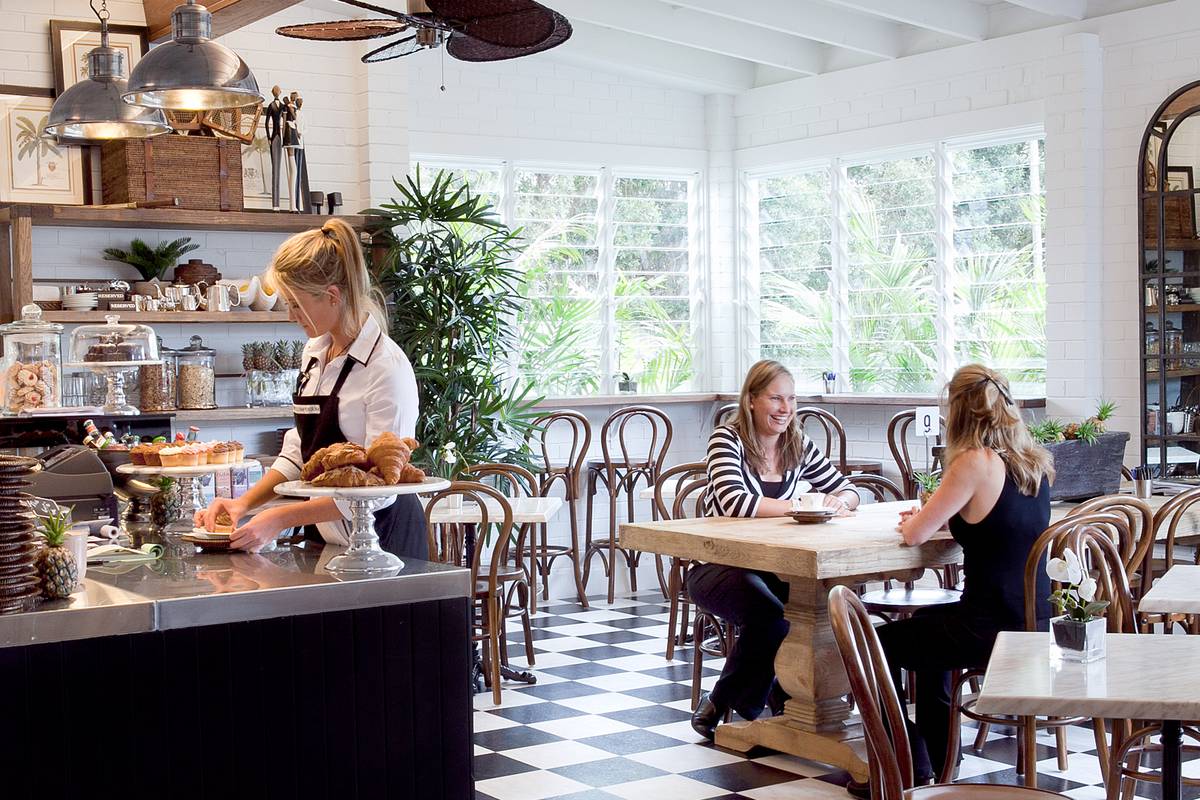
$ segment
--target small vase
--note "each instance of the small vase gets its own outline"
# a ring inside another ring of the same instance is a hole
[[[1086,663],[1104,658],[1105,650],[1106,622],[1104,618],[1095,618],[1086,622],[1079,622],[1064,615],[1051,619],[1051,627],[1055,643],[1064,660]]]
[[[625,393],[632,394],[637,393],[637,381],[631,380],[627,381],[623,380],[618,383],[618,389],[620,393]]]

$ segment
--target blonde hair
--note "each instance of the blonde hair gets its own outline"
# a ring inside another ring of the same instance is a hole
[[[1046,449],[1034,442],[1012,397],[1008,382],[1000,373],[978,364],[971,364],[958,369],[947,386],[946,447],[946,467],[965,451],[982,448],[992,449],[1003,457],[1009,471],[1022,494],[1036,497],[1044,476],[1052,482],[1055,474],[1052,457]]]
[[[324,223],[323,227],[296,234],[285,241],[276,252],[263,278],[268,287],[292,293],[320,294],[334,285],[340,289],[346,314],[340,316],[344,334],[355,334],[367,316],[373,317],[386,334],[388,327],[384,295],[372,282],[357,234],[351,226],[341,219],[333,218]]]
[[[782,375],[795,381],[790,371],[779,362],[771,360],[760,360],[751,367],[744,380],[740,393],[737,412],[730,426],[738,433],[749,461],[760,473],[766,462],[766,455],[756,435],[751,408],[751,401],[766,390],[773,381]],[[804,434],[797,419],[793,418],[788,428],[780,437],[778,444],[778,467],[785,472],[795,469],[802,461],[804,448]]]

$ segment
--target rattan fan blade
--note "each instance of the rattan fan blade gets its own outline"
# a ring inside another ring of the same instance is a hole
[[[454,58],[468,62],[484,62],[506,60],[530,55],[556,47],[569,39],[573,31],[569,21],[556,12],[552,12],[555,20],[555,30],[549,38],[537,45],[526,47],[507,47],[499,46],[468,36],[457,34],[451,36],[447,44],[447,51]]]
[[[376,63],[405,56],[422,49],[417,40],[416,34],[414,33],[395,41],[391,42],[366,54],[362,58],[363,63]]]
[[[365,20],[342,20],[283,26],[276,29],[276,33],[286,37],[309,40],[328,41],[349,41],[366,40],[394,34],[404,31],[409,27],[406,23],[391,19],[367,19]]]
[[[552,37],[556,30],[555,12],[532,0],[435,0],[427,3],[437,16],[456,22],[461,31],[474,38],[493,45],[509,48],[537,47]]]

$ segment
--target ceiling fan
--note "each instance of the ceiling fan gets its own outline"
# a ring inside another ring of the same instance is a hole
[[[356,41],[393,36],[398,37],[362,56],[362,62],[373,63],[397,58],[425,49],[433,49],[445,44],[447,52],[456,59],[472,62],[496,61],[526,56],[556,47],[571,37],[572,27],[564,16],[532,0],[404,0],[405,12],[399,12],[358,0],[339,0],[346,4],[378,14],[385,18],[329,21],[279,27],[275,33],[292,38],[325,41]]]

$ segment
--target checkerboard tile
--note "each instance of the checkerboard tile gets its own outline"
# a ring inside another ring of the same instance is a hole
[[[656,589],[620,598],[609,607],[599,596],[587,611],[576,603],[556,601],[542,606],[532,620],[535,664],[527,665],[520,626],[509,631],[508,656],[514,667],[531,670],[539,679],[535,685],[505,683],[501,706],[492,705],[490,692],[475,697],[476,800],[845,800],[846,773],[792,756],[762,750],[746,755],[724,751],[702,740],[690,727],[692,648],[677,648],[673,661],[664,660],[667,608]],[[1040,786],[1078,800],[1103,800],[1104,795],[1091,727],[1074,727],[1067,730],[1068,770],[1058,772],[1052,732],[1039,732],[1037,754]],[[992,729],[982,750],[974,751],[975,728],[963,726],[964,755],[959,779],[971,783],[1020,783],[1015,771],[1016,743],[1013,729]],[[723,667],[720,659],[705,658],[702,667],[702,686],[710,688]],[[1138,784],[1139,799],[1161,800],[1157,785]],[[1200,759],[1185,764],[1186,775],[1200,775]],[[1186,800],[1200,800],[1200,790],[1185,788]]]

